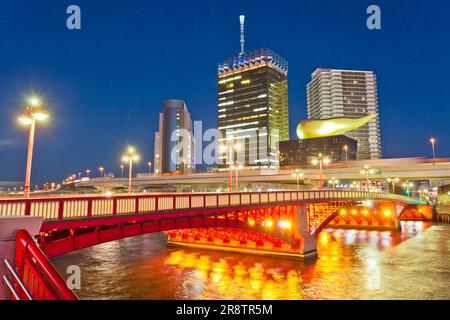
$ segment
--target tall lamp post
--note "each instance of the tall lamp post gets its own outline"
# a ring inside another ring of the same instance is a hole
[[[405,188],[407,194],[409,197],[412,193],[412,189],[414,186],[415,185],[411,182],[410,182],[406,181],[408,182],[402,184],[403,188]]]
[[[90,173],[90,169],[86,169],[86,176],[89,177]]]
[[[392,193],[396,194],[395,193],[395,183],[399,182],[399,178],[389,178],[388,177],[387,182],[392,183]]]
[[[339,179],[338,181],[335,177],[331,177],[333,178],[328,181],[329,183],[330,184],[331,184],[333,189],[335,189],[336,184],[339,183]]]
[[[232,192],[233,186],[232,180],[233,178],[233,167],[234,150],[239,150],[240,148],[240,144],[234,142],[234,138],[227,138],[227,142],[226,145],[222,145],[221,147],[222,151],[228,152],[227,153],[225,157],[225,162],[229,161],[229,192]]]
[[[432,154],[434,160],[435,157],[435,146],[436,140],[433,136],[431,139],[430,137],[430,142],[432,146]]]
[[[151,169],[152,163],[150,160],[147,164],[149,168],[149,175],[151,175]]]
[[[104,167],[102,166],[99,167],[100,175],[103,179],[103,175]]]
[[[123,178],[124,174],[124,165],[122,164],[120,165],[121,171],[121,178]]]
[[[131,194],[132,192],[132,167],[133,161],[137,161],[139,158],[139,156],[134,148],[134,147],[129,146],[126,151],[122,158],[123,163],[124,162],[128,162],[129,167],[128,186],[128,193]]]
[[[30,197],[30,182],[32,162],[33,151],[35,131],[36,121],[42,121],[50,117],[43,111],[44,107],[38,98],[31,98],[28,105],[19,117],[19,122],[25,125],[30,125],[29,136],[28,149],[26,171],[25,180],[24,197]]]
[[[324,182],[323,169],[323,165],[329,164],[331,162],[329,158],[325,157],[320,153],[319,152],[318,158],[317,158],[312,159],[311,163],[314,165],[319,165],[320,181],[320,187],[322,187]]]
[[[238,171],[241,170],[242,170],[243,166],[242,164],[238,164],[237,161],[234,167],[235,169],[235,186],[236,192],[239,192],[239,188]]]
[[[344,145],[343,148],[343,149],[345,153],[345,160],[348,161],[348,145]]]
[[[366,165],[363,170],[360,171],[361,174],[365,174],[366,178],[366,191],[369,191],[369,175],[370,171],[369,166]]]
[[[294,173],[291,175],[294,177],[296,177],[297,186],[297,190],[300,190],[300,184],[299,186],[300,178],[304,177],[303,176],[303,173],[299,170],[301,169],[296,169]]]

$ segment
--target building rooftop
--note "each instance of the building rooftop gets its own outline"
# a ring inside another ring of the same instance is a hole
[[[262,48],[257,50],[233,56],[225,59],[225,60],[218,64],[218,73],[219,77],[251,69],[263,65],[267,65],[273,67],[287,76],[288,68],[288,62],[280,56],[270,49],[266,48]]]

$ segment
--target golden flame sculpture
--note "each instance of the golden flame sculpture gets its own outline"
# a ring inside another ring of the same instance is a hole
[[[368,116],[360,118],[335,118],[323,120],[305,120],[300,122],[297,127],[297,135],[299,139],[305,139],[323,137],[332,136],[340,134],[356,129],[374,119],[378,114],[373,114]]]

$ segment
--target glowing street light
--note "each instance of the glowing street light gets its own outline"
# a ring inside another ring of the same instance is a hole
[[[124,165],[122,164],[120,165],[121,171],[121,178],[123,178],[124,174]]]
[[[412,189],[414,186],[415,185],[411,182],[407,182],[402,184],[403,188],[405,188],[407,195],[411,195],[412,193]]]
[[[333,177],[328,181],[329,183],[330,184],[331,184],[333,189],[335,189],[336,184],[339,183],[339,179],[338,181],[335,177]]]
[[[30,126],[28,148],[27,163],[26,168],[25,183],[24,196],[29,198],[30,194],[30,182],[32,162],[33,151],[36,121],[41,121],[45,120],[49,117],[47,113],[43,110],[44,106],[37,97],[33,97],[29,99],[29,104],[24,110],[18,119],[21,124]]]
[[[343,149],[345,153],[345,160],[348,160],[348,145],[344,145],[343,148]]]
[[[151,173],[151,169],[152,163],[150,160],[147,164],[149,168],[149,176]]]
[[[86,176],[89,177],[91,170],[90,169],[86,169],[85,172],[86,172]]]
[[[233,186],[232,178],[233,172],[232,173],[234,165],[233,167],[234,150],[239,150],[241,146],[239,143],[235,142],[233,137],[227,137],[227,143],[225,144],[220,146],[220,150],[223,152],[227,152],[226,157],[226,162],[228,161],[230,165],[229,166],[229,192],[232,192]],[[230,142],[229,144],[228,142],[229,140]]]
[[[323,165],[329,164],[331,162],[329,158],[325,157],[320,153],[319,152],[318,158],[316,158],[312,159],[311,163],[314,165],[319,165],[320,179],[320,187],[322,187],[324,182],[323,169]]]
[[[363,170],[360,171],[361,174],[365,174],[366,176],[366,191],[369,191],[369,176],[370,170],[368,165],[366,165]]]
[[[433,160],[435,157],[435,146],[436,140],[433,136],[431,139],[430,137],[430,142],[432,146],[432,150]]]
[[[297,190],[301,189],[299,187],[299,182],[300,178],[304,176],[304,175],[301,171],[300,169],[296,169],[294,173],[291,174],[293,175],[291,176],[296,177],[297,186]]]
[[[135,148],[130,146],[129,146],[126,151],[122,158],[123,163],[124,162],[128,162],[129,166],[128,188],[128,193],[131,194],[132,192],[132,167],[133,161],[135,161],[139,160],[139,156],[136,152]]]
[[[392,193],[396,194],[395,193],[395,183],[399,182],[399,178],[389,178],[388,177],[387,182],[392,183]]]
[[[100,166],[98,170],[100,171],[100,175],[103,179],[103,175],[104,167],[102,166]]]
[[[234,164],[235,172],[235,188],[237,192],[239,191],[239,187],[238,174],[238,170],[242,170],[243,169],[243,165],[236,162],[235,166]]]

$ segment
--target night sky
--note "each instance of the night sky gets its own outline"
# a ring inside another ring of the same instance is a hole
[[[101,0],[42,1],[2,0],[0,6],[0,181],[22,180],[24,175],[28,131],[15,122],[28,94],[34,92],[42,96],[51,113],[51,121],[37,128],[32,183],[59,181],[69,175],[90,168],[96,175],[99,164],[118,175],[120,155],[128,143],[135,145],[143,157],[138,169],[145,172],[147,160],[153,160],[153,140],[163,100],[173,98],[185,100],[194,120],[202,120],[204,128],[216,127],[216,65],[224,58],[239,53],[239,14],[246,14],[246,51],[268,46],[289,61],[289,103],[291,139],[298,121],[306,118],[306,85],[316,67],[371,70],[377,73],[383,157],[431,156],[431,149],[428,139],[432,135],[437,137],[437,156],[450,156],[450,2],[446,0],[420,1],[330,1],[319,0],[297,1],[149,1]],[[82,30],[72,32],[66,28],[66,7],[71,4],[80,5],[82,13]],[[382,30],[366,29],[366,8],[371,4],[380,5],[382,14]]]

